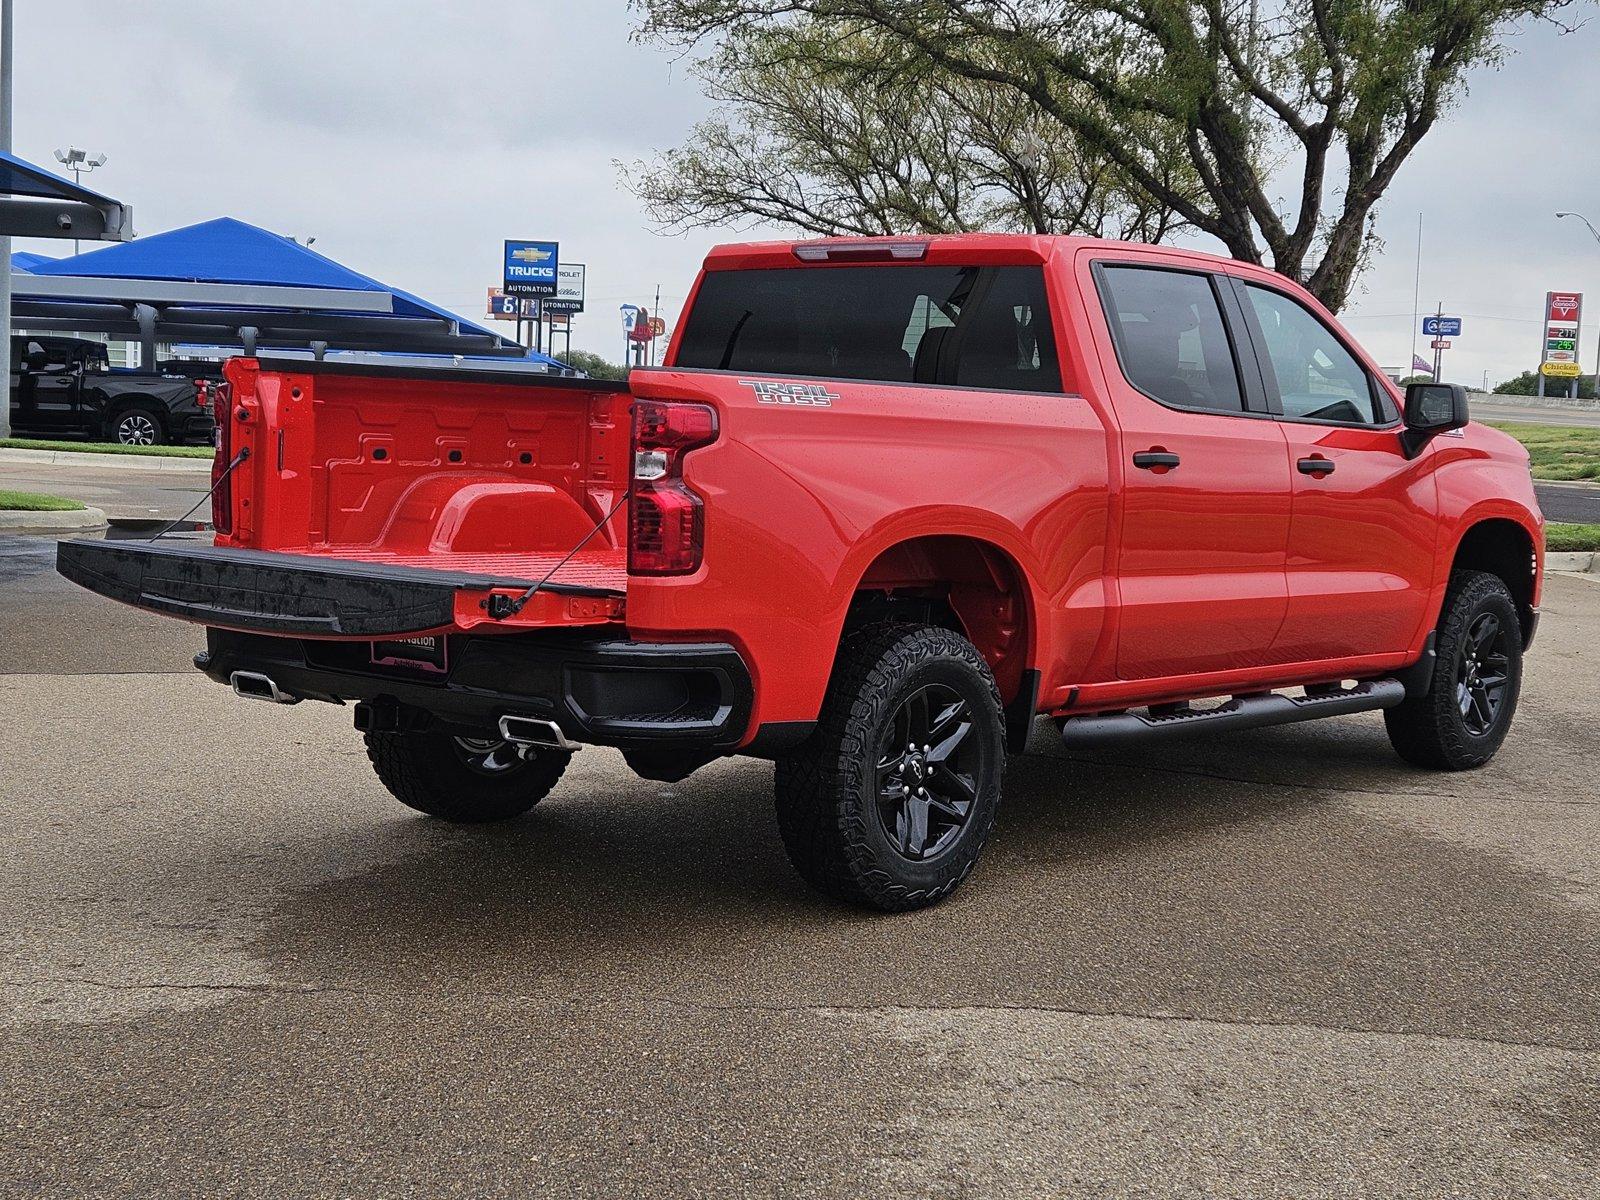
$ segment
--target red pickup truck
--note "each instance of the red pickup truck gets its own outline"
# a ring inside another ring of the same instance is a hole
[[[491,821],[520,815],[552,789],[583,744],[616,747],[643,777],[675,781],[719,755],[775,759],[778,827],[798,873],[830,895],[894,910],[937,902],[967,877],[995,823],[1005,765],[1039,714],[1055,719],[1067,744],[1146,739],[1381,709],[1400,757],[1437,770],[1481,766],[1506,737],[1539,610],[1544,528],[1520,445],[1469,420],[1457,386],[1413,384],[1403,395],[1303,288],[1263,269],[1182,250],[1061,237],[971,236],[740,244],[711,251],[661,369],[635,370],[626,382],[297,361],[233,360],[218,398],[214,544],[63,542],[58,569],[95,592],[209,627],[197,667],[246,698],[350,703],[379,778],[406,805],[451,821]]]

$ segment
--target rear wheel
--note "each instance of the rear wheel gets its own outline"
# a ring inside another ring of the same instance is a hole
[[[1417,765],[1442,770],[1462,770],[1482,766],[1494,756],[1509,730],[1519,697],[1522,656],[1521,629],[1514,600],[1502,579],[1484,572],[1458,571],[1452,577],[1436,639],[1436,658],[1431,689],[1426,696],[1411,698],[1384,713],[1390,741],[1402,758]]]
[[[991,673],[974,647],[954,632],[927,626],[876,627],[844,642],[815,735],[800,752],[779,762],[775,773],[779,829],[792,864],[812,886],[839,899],[887,910],[913,909],[936,903],[955,889],[974,868],[997,816],[1005,757],[1002,709]]]
[[[366,751],[381,782],[403,804],[425,814],[456,823],[485,823],[511,819],[528,811],[551,791],[562,776],[571,754],[551,749],[520,747],[492,735],[475,738],[432,729],[418,732],[365,734]]]
[[[110,423],[112,440],[124,445],[157,445],[166,443],[165,424],[160,414],[153,408],[141,405],[123,409],[114,415]]]

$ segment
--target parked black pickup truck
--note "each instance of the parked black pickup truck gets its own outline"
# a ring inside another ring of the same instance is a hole
[[[11,426],[17,434],[45,437],[81,437],[138,445],[211,441],[215,433],[212,415],[199,396],[195,380],[186,374],[112,370],[104,344],[86,339],[21,335],[11,338]]]

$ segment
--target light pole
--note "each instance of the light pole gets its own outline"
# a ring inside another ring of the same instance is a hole
[[[67,150],[56,149],[54,153],[57,161],[65,166],[73,172],[76,183],[81,186],[83,173],[90,172],[106,163],[107,157],[102,153],[91,159],[86,151],[70,146]],[[73,242],[75,255],[79,253],[79,241],[75,238]]]
[[[1580,213],[1562,211],[1555,214],[1557,218],[1574,217],[1581,221],[1598,243],[1600,243],[1600,231],[1585,217]],[[1600,400],[1600,340],[1597,340],[1597,352],[1595,376],[1595,392],[1597,400]],[[1578,386],[1575,381],[1574,388]]]

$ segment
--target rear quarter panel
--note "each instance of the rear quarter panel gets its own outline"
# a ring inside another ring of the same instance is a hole
[[[705,500],[704,565],[691,577],[629,579],[628,626],[635,637],[672,640],[712,636],[740,647],[757,682],[753,729],[762,722],[809,721],[817,717],[850,601],[873,559],[900,542],[929,535],[963,535],[991,543],[1015,561],[1024,579],[1032,640],[1027,659],[1051,677],[1063,674],[1058,663],[1087,660],[1104,624],[1108,506],[1106,425],[1090,402],[1078,395],[1017,393],[843,380],[824,381],[835,397],[827,407],[761,403],[741,380],[775,377],[667,369],[634,372],[629,380],[637,396],[711,403],[719,412],[720,440],[685,457],[685,479]],[[1056,303],[1058,344],[1072,354]]]

